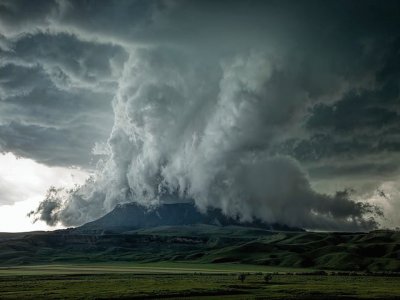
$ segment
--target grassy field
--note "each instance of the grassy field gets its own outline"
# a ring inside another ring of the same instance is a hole
[[[400,299],[400,277],[387,276],[400,271],[400,233],[390,231],[363,233],[273,232],[264,230],[233,227],[187,226],[183,228],[154,228],[150,230],[120,234],[93,234],[70,231],[9,234],[0,234],[0,299],[142,299],[167,298],[178,299],[190,297],[196,299]],[[265,273],[274,273],[271,282],[265,284],[263,277]],[[249,274],[243,283],[236,278],[239,273]],[[315,275],[317,270],[327,270],[330,275]]]
[[[197,263],[175,262],[157,262],[153,263],[116,263],[68,264],[60,264],[5,267],[0,267],[0,276],[21,275],[33,275],[78,274],[93,274],[116,273],[192,273],[196,272],[213,273],[232,273],[249,272],[253,273],[258,272],[301,272],[312,271],[311,269],[299,268],[289,268],[279,267],[250,265],[242,264],[209,264]]]
[[[251,265],[217,264],[158,263],[156,264],[102,264],[80,265],[49,265],[0,268],[0,299],[108,299],[179,298],[186,297],[204,299],[336,299],[400,299],[400,277],[375,276],[303,275],[290,275],[286,272],[302,272],[302,269],[294,269],[250,266]],[[263,278],[263,272],[281,272],[274,275],[270,283],[264,283]],[[236,275],[241,272],[249,273],[243,283],[238,280]]]

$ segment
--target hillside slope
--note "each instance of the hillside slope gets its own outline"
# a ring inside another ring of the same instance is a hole
[[[400,233],[391,231],[362,233],[324,233],[302,232],[281,232],[249,227],[204,225],[185,225],[181,226],[167,226],[134,230],[123,233],[80,233],[72,229],[52,232],[41,232],[20,234],[0,234],[0,265],[12,265],[48,263],[133,261],[138,262],[165,261],[187,261],[201,263],[221,263],[225,262],[290,267],[309,267],[315,269],[346,270],[392,271],[400,272]]]

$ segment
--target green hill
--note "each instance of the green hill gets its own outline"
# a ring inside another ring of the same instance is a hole
[[[201,263],[231,263],[261,265],[283,267],[297,267],[332,270],[369,271],[400,271],[400,233],[392,231],[377,231],[365,233],[280,232],[254,228],[235,226],[188,225],[184,226],[167,226],[143,229],[119,233],[104,232],[100,234],[80,233],[72,229],[49,232],[38,232],[10,234],[0,233],[0,265],[6,266],[15,265],[58,263],[123,262],[140,262],[181,261]]]

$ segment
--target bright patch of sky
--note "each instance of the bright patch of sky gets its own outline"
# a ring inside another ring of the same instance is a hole
[[[76,184],[82,184],[89,175],[87,172],[80,169],[60,167],[51,167],[38,163],[33,160],[24,158],[18,158],[12,153],[0,154],[0,232],[13,232],[39,230],[53,230],[56,228],[47,226],[44,222],[39,221],[33,224],[31,219],[26,215],[32,210],[36,208],[45,195],[47,190],[51,186],[73,187]]]

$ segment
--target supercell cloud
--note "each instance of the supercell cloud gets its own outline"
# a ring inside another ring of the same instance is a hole
[[[221,208],[224,213],[248,221],[254,218],[312,229],[333,230],[367,230],[379,226],[378,221],[395,227],[399,222],[393,214],[384,220],[382,213],[398,207],[398,189],[394,188],[398,173],[400,143],[399,114],[400,36],[397,32],[399,7],[396,2],[338,1],[322,4],[318,1],[255,1],[250,4],[243,1],[111,1],[106,3],[70,1],[1,1],[0,6],[0,75],[0,147],[3,152],[11,152],[49,165],[78,166],[92,171],[93,175],[86,183],[71,190],[52,188],[33,215],[49,224],[78,225],[101,216],[120,203],[135,201],[150,207],[167,201],[193,201],[202,212],[211,207]],[[380,197],[375,191],[390,186],[390,198]]]

